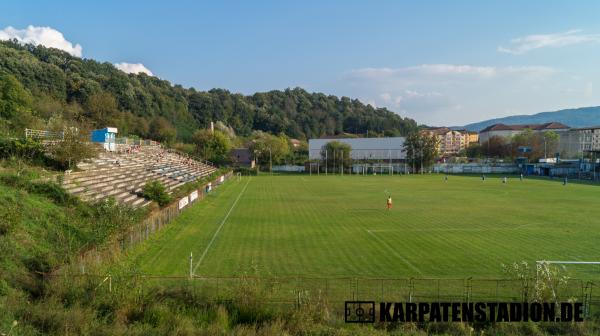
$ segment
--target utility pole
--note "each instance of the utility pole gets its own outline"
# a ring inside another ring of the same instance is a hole
[[[421,165],[420,170],[422,175],[423,173],[423,144],[421,143],[420,149],[421,153],[420,157],[421,161]]]
[[[337,151],[333,150],[333,167],[332,169],[334,176],[336,172],[336,152]]]
[[[393,175],[392,164],[392,159],[391,150],[388,150],[389,164],[389,171],[390,175]]]
[[[325,174],[327,177],[328,173],[328,152],[326,149],[325,154]]]
[[[415,151],[414,144],[411,144],[412,150],[411,155],[412,153],[411,157],[411,161],[412,171],[413,174],[415,171]]]
[[[255,150],[254,151],[255,159],[255,163],[257,171],[257,175],[258,174],[260,170],[260,166],[258,160],[259,151]]]

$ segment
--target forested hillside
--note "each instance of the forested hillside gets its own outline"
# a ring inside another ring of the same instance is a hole
[[[254,94],[249,96],[233,93],[223,89],[213,89],[207,92],[190,89],[144,74],[127,74],[115,68],[112,64],[74,57],[62,51],[41,46],[23,45],[10,41],[0,42],[0,115],[4,132],[21,132],[24,126],[44,128],[51,119],[73,120],[93,127],[118,126],[121,135],[134,134],[162,141],[175,140],[189,142],[195,129],[205,127],[212,121],[221,121],[230,126],[240,135],[249,135],[253,129],[278,134],[283,133],[295,139],[337,134],[343,132],[394,135],[403,135],[418,127],[413,119],[403,118],[384,108],[376,108],[346,97],[340,98],[319,93],[310,93],[300,88]]]

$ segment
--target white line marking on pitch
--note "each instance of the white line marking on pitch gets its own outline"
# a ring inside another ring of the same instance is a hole
[[[196,270],[199,266],[205,257],[208,251],[212,245],[217,236],[227,220],[229,216],[235,207],[237,203],[246,189],[249,183],[252,178],[250,177],[247,182],[243,189],[238,196],[226,215],[213,235],[209,243],[203,252],[198,261],[193,269],[192,273],[195,273]]]
[[[411,263],[405,258],[399,254],[388,244],[380,238],[375,235],[374,233],[367,229],[366,230],[367,232],[377,240],[379,241],[387,247],[396,257],[400,259],[411,268],[415,271],[421,275],[423,275],[423,273],[415,266]]]
[[[537,225],[536,223],[532,223],[513,227],[489,228],[434,228],[412,229],[382,229],[368,230],[371,232],[450,232],[454,231],[465,232],[476,232],[499,231],[507,231],[518,230],[531,227]]]

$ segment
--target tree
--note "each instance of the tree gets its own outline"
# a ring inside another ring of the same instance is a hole
[[[271,163],[279,164],[284,162],[285,157],[290,154],[290,147],[288,139],[285,135],[281,134],[278,136],[272,135],[268,133],[260,131],[256,131],[252,133],[252,139],[250,145],[250,149],[258,160],[258,162],[264,166]]]
[[[553,156],[556,152],[558,147],[558,144],[560,140],[560,136],[557,132],[553,131],[547,131],[542,133],[542,137],[544,141],[544,154],[545,156],[549,155]]]
[[[89,142],[88,136],[89,132],[84,132],[75,127],[65,127],[63,131],[64,133],[64,137],[62,141],[54,141],[49,147],[49,153],[56,161],[62,164],[65,168],[70,169],[74,168],[77,163],[83,160],[95,157],[97,156],[97,149],[93,144]]]
[[[149,129],[149,134],[151,138],[157,141],[162,142],[166,144],[171,144],[175,139],[177,134],[176,130],[166,118],[162,117],[155,117],[150,124]]]
[[[483,149],[481,145],[477,143],[475,144],[473,144],[467,147],[465,151],[465,156],[467,156],[469,158],[481,158],[483,154]]]
[[[332,141],[325,144],[321,150],[321,158],[323,162],[321,165],[325,165],[325,164],[333,169],[333,172],[337,172],[341,166],[345,170],[351,167],[352,161],[350,155],[352,149],[350,145],[342,142],[336,141]]]
[[[31,108],[32,102],[32,97],[19,81],[13,75],[2,74],[0,77],[0,118],[6,120],[8,128],[13,133],[22,134],[24,128],[32,122]]]
[[[422,133],[414,132],[406,137],[404,145],[404,149],[407,159],[413,172],[418,171],[423,172],[425,168],[429,167],[434,163],[436,158],[438,155],[437,149],[438,141],[436,137]]]
[[[196,152],[205,159],[217,164],[222,164],[228,161],[228,154],[231,148],[231,141],[222,132],[217,130],[212,131],[205,129],[199,130],[193,133],[192,140],[196,147]]]
[[[508,157],[510,154],[510,144],[505,137],[498,136],[492,136],[486,141],[481,145],[483,155],[487,157],[502,158]]]
[[[510,139],[511,153],[512,157],[525,156],[532,160],[536,161],[543,157],[554,156],[558,147],[558,143],[560,138],[559,134],[554,131],[537,132],[527,129],[522,132],[514,136]],[[523,147],[527,147],[530,151],[523,153],[518,150]]]
[[[290,153],[284,158],[285,162],[295,165],[304,165],[305,162],[309,160],[309,156],[308,143],[309,142],[301,140],[294,144],[290,138],[288,145],[290,149]]]
[[[117,121],[119,113],[116,98],[111,94],[107,92],[103,92],[90,96],[85,106],[85,116],[89,119],[95,121],[95,125],[98,127],[106,127],[115,125]]]

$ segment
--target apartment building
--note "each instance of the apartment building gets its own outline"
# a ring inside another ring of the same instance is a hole
[[[561,134],[558,149],[563,158],[581,158],[586,152],[593,151],[600,151],[600,126],[593,126],[595,127],[575,128]]]
[[[436,128],[430,128],[420,131],[424,134],[437,137],[438,143],[438,151],[439,155],[444,157],[455,156],[461,151],[465,149],[470,145],[478,142],[478,134],[475,132],[471,132],[464,130],[455,130],[445,127],[440,127]]]

